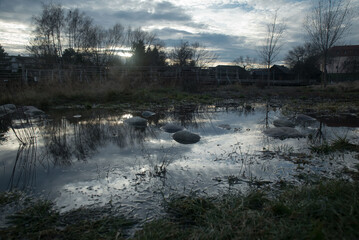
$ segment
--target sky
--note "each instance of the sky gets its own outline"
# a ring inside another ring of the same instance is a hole
[[[78,8],[94,19],[95,24],[101,25],[107,28],[119,23],[126,27],[136,28],[140,27],[144,30],[154,32],[164,42],[167,47],[174,47],[182,41],[199,42],[218,55],[218,64],[226,64],[230,63],[239,56],[255,58],[259,61],[258,49],[263,45],[266,34],[266,25],[273,20],[274,13],[278,10],[278,23],[285,23],[287,27],[283,37],[283,46],[278,58],[278,64],[283,63],[284,56],[295,46],[303,44],[306,40],[306,34],[303,25],[307,15],[310,11],[314,1],[310,0],[184,0],[105,0],[101,1],[89,0],[66,0],[58,1],[52,0],[53,3],[60,3],[66,9]],[[32,17],[40,14],[42,10],[42,2],[50,4],[50,0],[0,0],[0,43],[10,55],[18,54],[27,55],[25,48],[31,38],[32,27]],[[336,45],[359,45],[359,14],[356,14],[353,19],[353,25],[348,36]],[[352,8],[358,13],[359,5],[359,0],[351,0]]]

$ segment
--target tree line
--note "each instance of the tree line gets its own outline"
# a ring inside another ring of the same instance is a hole
[[[285,58],[286,64],[301,78],[312,78],[318,75],[319,68],[322,74],[321,79],[323,87],[327,85],[328,78],[327,67],[330,56],[329,53],[330,49],[338,43],[348,34],[352,24],[352,18],[354,13],[351,7],[350,0],[315,0],[313,6],[312,11],[307,14],[303,29],[307,34],[307,42],[301,45],[296,46],[288,52]],[[258,53],[262,63],[266,66],[268,73],[267,75],[268,85],[270,76],[269,72],[272,64],[278,60],[277,57],[282,48],[283,44],[282,39],[286,30],[286,24],[278,23],[278,10],[274,13],[273,22],[267,24],[267,33],[264,44],[259,48]],[[242,56],[234,60],[240,63],[244,67],[253,65],[254,60],[248,57],[244,58]]]
[[[53,3],[45,4],[43,2],[41,15],[33,17],[33,23],[35,28],[32,34],[32,38],[27,47],[27,51],[33,56],[40,59],[46,59],[47,62],[60,65],[65,63],[70,64],[92,64],[96,66],[105,66],[113,64],[120,64],[119,54],[129,51],[132,55],[125,64],[137,66],[164,66],[169,64],[177,66],[190,66],[203,67],[215,62],[217,55],[207,50],[206,47],[197,42],[191,44],[187,41],[183,41],[171,51],[166,51],[165,44],[153,33],[145,31],[140,28],[134,29],[130,27],[126,28],[117,22],[113,27],[107,28],[95,24],[93,19],[78,9],[73,9],[65,10],[62,5]]]
[[[105,66],[116,64],[125,64],[135,66],[164,66],[168,65],[181,66],[206,67],[216,62],[218,56],[203,45],[197,42],[191,43],[183,40],[169,51],[163,42],[153,33],[145,31],[140,28],[133,29],[130,27],[126,28],[118,22],[108,29],[95,24],[93,19],[78,9],[65,10],[61,4],[43,4],[41,14],[33,17],[34,30],[27,49],[32,56],[58,66],[65,64],[82,64],[98,66]],[[310,78],[317,74],[319,62],[323,74],[322,79],[323,85],[327,84],[327,73],[326,68],[329,57],[329,49],[345,37],[351,26],[352,12],[349,0],[316,0],[312,10],[307,16],[303,29],[307,32],[307,42],[301,45],[296,46],[288,52],[284,60],[289,67],[301,78]],[[232,62],[247,70],[259,64],[265,65],[268,70],[278,59],[278,55],[282,49],[284,36],[287,26],[278,18],[278,10],[274,13],[273,21],[267,24],[266,36],[262,45],[258,51],[259,62],[255,58],[239,56]],[[121,62],[117,56],[121,53],[131,52],[131,57],[127,58],[126,64]]]

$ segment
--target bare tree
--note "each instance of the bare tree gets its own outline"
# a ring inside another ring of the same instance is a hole
[[[33,17],[34,21],[35,29],[33,33],[33,38],[27,48],[29,52],[38,57],[58,60],[56,62],[61,63],[63,55],[63,49],[67,48],[66,55],[72,55],[77,54],[77,56],[87,55],[91,61],[97,65],[105,65],[110,62],[118,50],[125,42],[125,34],[124,27],[120,24],[116,24],[111,28],[105,29],[101,26],[95,26],[92,19],[77,9],[70,9],[65,16],[64,10],[61,5],[56,5],[52,4],[43,4],[43,9],[41,15]]]
[[[68,40],[68,44],[67,47],[76,50],[76,52],[82,52],[86,50],[86,34],[89,32],[88,29],[93,26],[93,20],[89,17],[84,14],[86,13],[81,12],[77,9],[72,10],[70,9],[67,13],[65,18],[66,22],[66,32]]]
[[[62,54],[62,47],[64,20],[65,18],[63,9],[61,5],[51,3],[49,4],[43,4],[43,10],[40,16],[32,17],[35,25],[35,29],[33,32],[34,37],[27,48],[29,52],[37,56],[46,56],[51,59],[55,59],[58,63]]]
[[[187,41],[182,41],[179,45],[174,47],[174,49],[170,52],[169,56],[171,60],[173,65],[180,66],[207,67],[212,64],[216,62],[217,58],[216,54],[206,49],[206,47],[197,42],[191,44]]]
[[[318,54],[318,50],[313,44],[309,43],[304,43],[306,44],[296,46],[291,50],[288,53],[285,58],[285,61],[287,65],[291,68],[293,68],[296,64],[300,63],[304,63],[308,58],[319,55]]]
[[[190,43],[187,41],[181,41],[181,43],[177,46],[175,46],[173,50],[170,52],[169,56],[171,60],[173,65],[182,67],[185,66],[189,66],[193,65],[192,59],[193,57],[193,52]]]
[[[332,47],[346,35],[352,24],[351,23],[352,19],[351,17],[352,13],[350,9],[350,0],[317,0],[312,12],[307,16],[307,20],[304,26],[309,36],[311,43],[319,49],[321,53],[322,57],[322,83],[324,87],[327,85],[327,66],[329,55],[329,49]]]
[[[89,54],[92,55],[92,60],[96,65],[101,66],[105,65],[111,61],[118,48],[122,47],[125,42],[124,28],[121,24],[117,24],[111,28],[106,30],[99,26],[94,26],[88,30],[88,36],[87,43],[89,46]]]
[[[218,57],[215,53],[208,50],[207,50],[206,46],[202,45],[198,42],[196,42],[192,44],[192,49],[193,53],[192,60],[193,61],[195,66],[198,67],[204,68],[214,64],[217,61]]]
[[[297,74],[298,79],[302,79],[302,80],[314,78],[318,76],[319,69],[317,65],[319,53],[317,48],[310,43],[304,43],[306,44],[296,46],[291,49],[286,56],[285,59],[286,64],[290,67],[293,72]]]
[[[6,58],[8,55],[5,50],[0,43],[0,61]]]
[[[141,42],[147,47],[157,43],[159,40],[156,35],[156,34],[150,32],[144,31],[140,28],[134,29],[133,31],[130,27],[127,31],[127,36],[128,44],[132,46],[134,44]]]
[[[233,60],[233,62],[234,64],[244,68],[246,70],[253,68],[256,63],[256,59],[254,58],[252,58],[247,55],[246,57],[240,56],[237,58]]]
[[[280,42],[283,36],[283,34],[286,29],[286,25],[278,23],[278,10],[277,10],[274,15],[273,22],[268,24],[267,25],[267,36],[266,36],[264,45],[260,48],[259,53],[260,57],[265,65],[267,69],[267,83],[269,87],[270,75],[270,69],[272,64],[276,61],[282,47],[282,45]]]

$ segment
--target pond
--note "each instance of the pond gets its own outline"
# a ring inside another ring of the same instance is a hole
[[[51,111],[45,119],[12,118],[7,126],[3,126],[0,138],[0,191],[13,190],[18,189],[38,197],[50,198],[62,212],[82,207],[96,207],[110,204],[139,219],[149,219],[163,214],[163,198],[175,194],[187,194],[194,193],[208,196],[228,193],[232,191],[245,191],[252,186],[266,186],[275,187],[277,183],[286,182],[299,185],[306,176],[333,178],[342,177],[341,172],[343,168],[352,168],[359,162],[357,153],[345,152],[325,155],[311,153],[309,148],[312,144],[341,137],[355,144],[359,143],[359,126],[331,126],[314,119],[296,124],[295,128],[304,137],[288,138],[273,138],[264,133],[267,128],[271,129],[275,120],[285,118],[291,119],[293,114],[284,112],[280,107],[266,104],[234,104],[228,104],[203,106],[189,105],[151,110],[156,114],[148,114],[147,124],[143,127],[134,126],[125,121],[135,116],[141,116],[142,111],[123,111],[97,109],[80,111],[74,109]],[[201,136],[199,142],[192,144],[181,144],[172,139],[173,133],[165,132],[162,127],[168,123],[173,123]]]

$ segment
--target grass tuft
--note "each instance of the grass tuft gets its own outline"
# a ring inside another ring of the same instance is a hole
[[[314,145],[310,146],[311,153],[312,152],[320,154],[327,154],[338,151],[342,151],[340,152],[346,151],[359,152],[359,145],[353,144],[349,142],[349,140],[344,137],[338,137],[338,138],[332,141],[331,143],[325,142],[323,144],[319,145]]]
[[[7,218],[9,227],[0,229],[0,239],[77,239],[125,239],[124,231],[135,224],[136,222],[132,220],[129,220],[121,216],[105,215],[106,209],[79,209],[63,214],[61,214],[53,208],[53,203],[46,201],[39,201],[26,208],[8,217]]]
[[[0,193],[0,207],[2,207],[10,203],[12,203],[18,201],[21,197],[21,193],[17,192],[4,192]]]
[[[170,200],[168,211],[172,217],[153,221],[146,224],[142,230],[137,232],[134,239],[359,239],[359,203],[357,199],[359,195],[359,186],[355,183],[334,181],[324,183],[314,186],[307,186],[288,189],[275,198],[269,199],[265,193],[260,191],[254,191],[245,196],[228,195],[219,200],[197,197],[186,197],[178,198]]]

